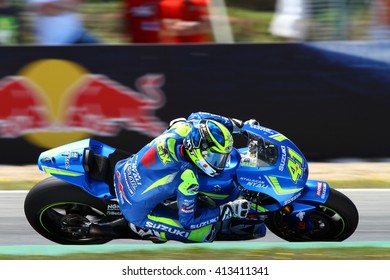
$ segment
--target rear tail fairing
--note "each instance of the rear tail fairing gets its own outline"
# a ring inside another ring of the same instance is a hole
[[[115,149],[96,140],[88,138],[86,139],[60,146],[42,153],[41,154],[38,159],[38,165],[39,169],[48,174],[64,181],[80,187],[95,197],[104,198],[111,198],[112,195],[106,182],[94,179],[85,171],[86,161],[86,153],[91,151],[95,154],[107,157],[116,150]]]
[[[286,205],[291,203],[303,195],[304,188],[308,177],[308,165],[304,156],[297,146],[286,137],[280,133],[271,129],[256,125],[246,124],[243,128],[248,134],[248,146],[240,149],[240,153],[242,158],[240,167],[237,170],[237,179],[241,186],[247,191],[252,191],[261,195],[261,204],[256,206],[257,200],[252,206],[258,211],[262,212],[275,211]],[[251,139],[254,139],[258,147],[256,151],[257,155],[255,161],[251,155]]]

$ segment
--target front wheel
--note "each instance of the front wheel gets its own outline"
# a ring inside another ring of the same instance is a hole
[[[303,242],[318,241],[316,242],[327,241],[343,241],[352,235],[355,231],[358,225],[359,217],[357,208],[349,198],[340,192],[334,189],[330,189],[330,193],[326,202],[317,206],[314,210],[309,213],[305,213],[305,215],[309,215],[304,223],[291,216],[285,216],[279,212],[275,213],[266,223],[269,230],[279,237],[288,241]]]
[[[111,241],[113,238],[102,235],[90,235],[90,226],[93,222],[97,222],[104,219],[106,206],[102,199],[91,196],[80,188],[52,177],[43,180],[37,184],[30,190],[25,199],[24,208],[26,218],[35,231],[44,237],[54,242],[61,244],[102,244]]]

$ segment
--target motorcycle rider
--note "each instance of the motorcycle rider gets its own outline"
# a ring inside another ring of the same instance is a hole
[[[195,242],[212,242],[215,238],[215,223],[235,218],[245,218],[249,210],[249,202],[244,199],[237,199],[219,206],[198,207],[198,194],[199,188],[198,175],[200,171],[211,177],[217,176],[223,171],[233,147],[233,134],[239,134],[244,123],[240,120],[203,112],[198,112],[190,115],[187,119],[181,118],[173,120],[166,131],[146,145],[137,153],[126,159],[120,161],[116,164],[114,178],[115,190],[122,213],[129,223],[130,228],[142,238],[156,242],[163,242],[167,240],[175,240],[186,243]],[[163,202],[176,197],[177,203],[177,210],[167,206]]]

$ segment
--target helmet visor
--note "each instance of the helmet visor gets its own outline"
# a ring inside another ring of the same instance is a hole
[[[214,152],[212,149],[208,148],[210,149],[206,149],[203,153],[204,158],[207,163],[218,172],[222,172],[225,167],[230,154],[225,154]]]

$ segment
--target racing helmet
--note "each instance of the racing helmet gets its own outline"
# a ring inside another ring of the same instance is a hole
[[[199,123],[194,123],[190,131],[184,139],[184,147],[188,156],[196,166],[209,176],[213,177],[223,171],[227,161],[228,160],[233,147],[233,136],[225,126],[216,121],[204,119],[199,121]]]

